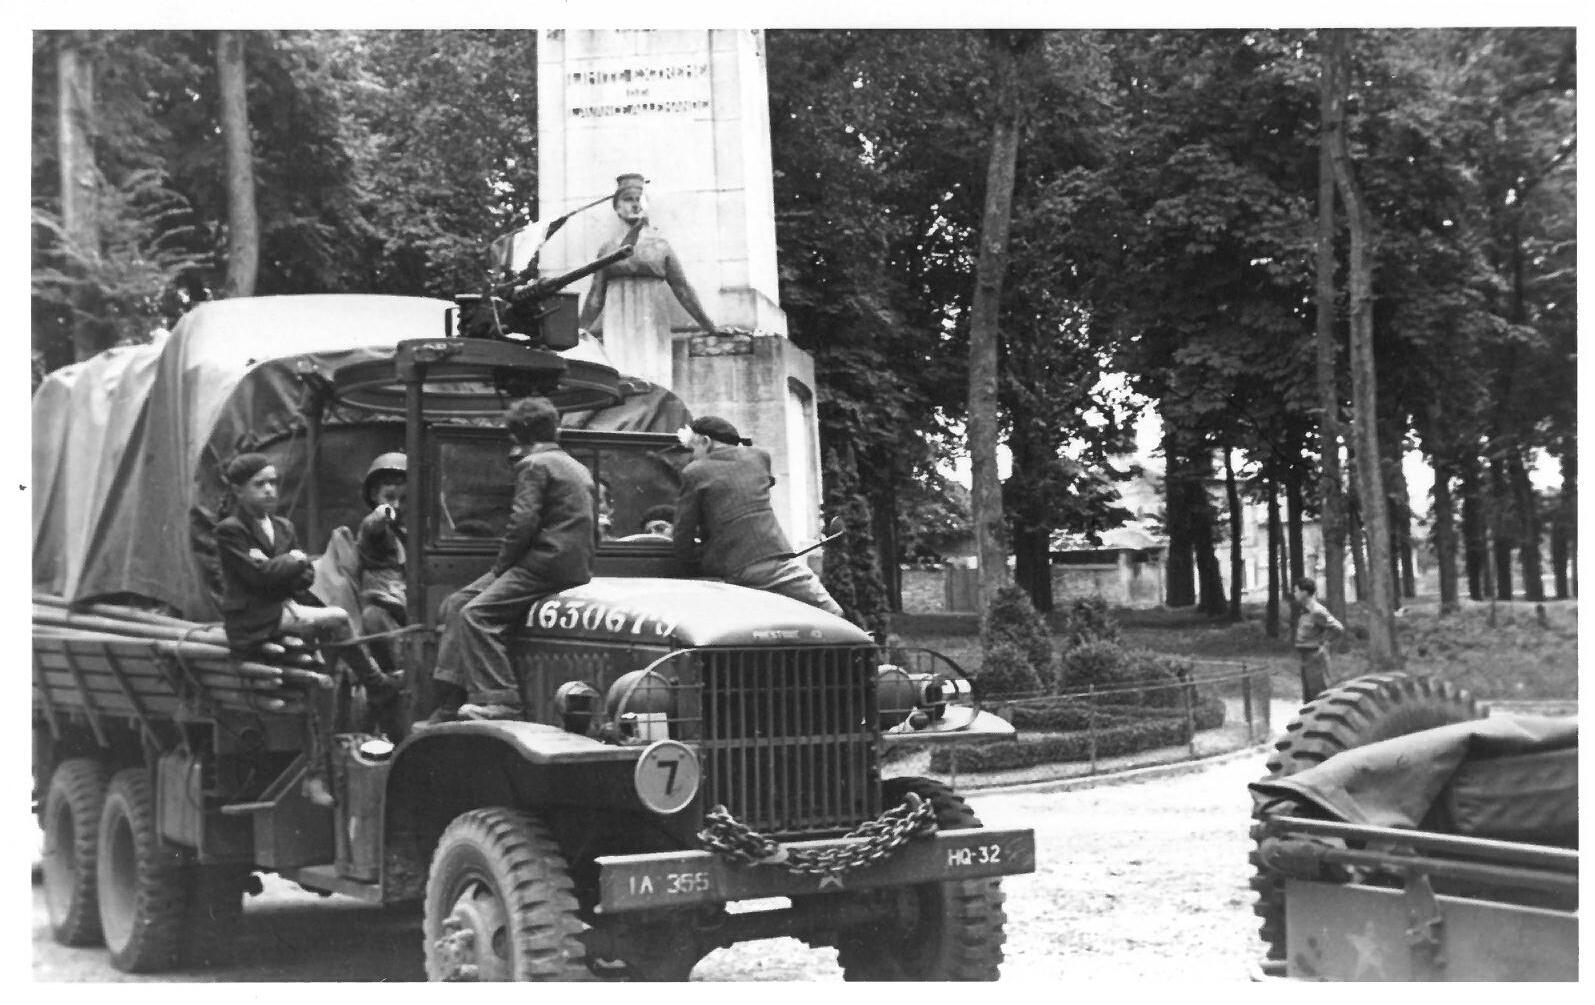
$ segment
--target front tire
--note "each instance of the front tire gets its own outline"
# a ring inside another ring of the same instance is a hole
[[[445,829],[434,854],[427,883],[423,937],[427,977],[434,981],[552,981],[589,979],[579,935],[583,929],[566,862],[546,828],[531,814],[504,808],[488,808],[463,813]]]
[[[99,822],[96,883],[102,930],[114,967],[127,973],[148,973],[169,969],[177,965],[187,899],[184,851],[163,841],[157,831],[147,769],[135,768],[122,771],[111,778]]]
[[[1275,752],[1267,759],[1268,779],[1286,777],[1316,765],[1346,750],[1423,730],[1481,717],[1474,697],[1443,680],[1389,673],[1368,675],[1347,681],[1322,693],[1305,705],[1274,744]],[[1250,835],[1255,843],[1248,857],[1255,871],[1249,883],[1257,895],[1253,911],[1262,921],[1258,932],[1266,945],[1268,960],[1284,960],[1286,951],[1284,879],[1264,866],[1259,850],[1265,834],[1260,805],[1253,807]]]
[[[882,921],[840,933],[837,945],[839,963],[846,981],[996,981],[1003,955],[1005,915],[999,879],[982,879],[930,884],[884,891],[884,895],[899,897],[897,917],[904,923]],[[978,828],[982,824],[963,799],[944,784],[927,778],[903,777],[883,782],[883,801],[888,805],[900,804],[910,792],[931,803],[939,830]]]
[[[61,944],[71,946],[96,946],[103,940],[96,891],[97,838],[106,789],[106,773],[101,763],[84,757],[62,761],[53,774],[47,795],[43,822],[44,840],[42,875],[46,903],[54,939]]]

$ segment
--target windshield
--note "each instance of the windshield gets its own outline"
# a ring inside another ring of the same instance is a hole
[[[690,458],[690,452],[654,442],[578,442],[572,437],[560,444],[592,474],[597,491],[593,508],[601,542],[667,542],[680,483],[680,472]],[[512,505],[513,487],[507,442],[501,432],[462,431],[441,434],[437,443],[437,512],[432,522],[432,543],[443,544],[496,539],[503,534]]]

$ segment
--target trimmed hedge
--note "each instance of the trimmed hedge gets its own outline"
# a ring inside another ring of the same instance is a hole
[[[1024,740],[1007,741],[978,746],[967,746],[956,750],[958,770],[968,772],[992,771],[1035,766],[1039,764],[1088,760],[1091,756],[1092,733],[1079,730]],[[1095,732],[1096,757],[1107,757],[1135,753],[1145,750],[1188,743],[1191,739],[1183,714],[1170,714],[1098,728]],[[1197,731],[1216,728],[1224,723],[1225,707],[1222,699],[1210,698],[1198,703],[1192,711]],[[932,752],[929,769],[940,772],[951,772],[954,749],[939,747]]]
[[[1101,699],[1096,703],[1094,720],[1089,701],[1077,699],[1057,699],[1048,704],[1016,704],[1011,711],[1011,721],[1016,728],[1053,732],[1066,732],[1096,728],[1155,718],[1175,716],[1183,718],[1183,704],[1168,706],[1146,706],[1123,701],[1135,695],[1115,695],[1120,701],[1110,702]],[[1198,698],[1194,709],[1199,712],[1204,708],[1204,699]]]

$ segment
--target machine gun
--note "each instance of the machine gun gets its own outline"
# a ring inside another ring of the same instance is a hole
[[[485,282],[481,294],[455,294],[455,323],[451,326],[460,337],[506,341],[559,351],[574,347],[578,341],[578,298],[576,294],[561,292],[565,287],[610,265],[630,257],[634,249],[629,243],[611,253],[563,274],[544,279],[535,278],[532,268],[501,283]]]

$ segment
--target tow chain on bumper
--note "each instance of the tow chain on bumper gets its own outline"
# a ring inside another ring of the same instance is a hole
[[[739,822],[723,805],[716,805],[705,816],[705,826],[697,835],[703,847],[729,860],[745,864],[782,866],[792,873],[819,875],[838,875],[882,861],[910,839],[928,836],[936,832],[935,812],[930,802],[908,792],[905,802],[884,812],[878,819],[866,822],[844,836],[859,841],[821,848],[789,848]]]

